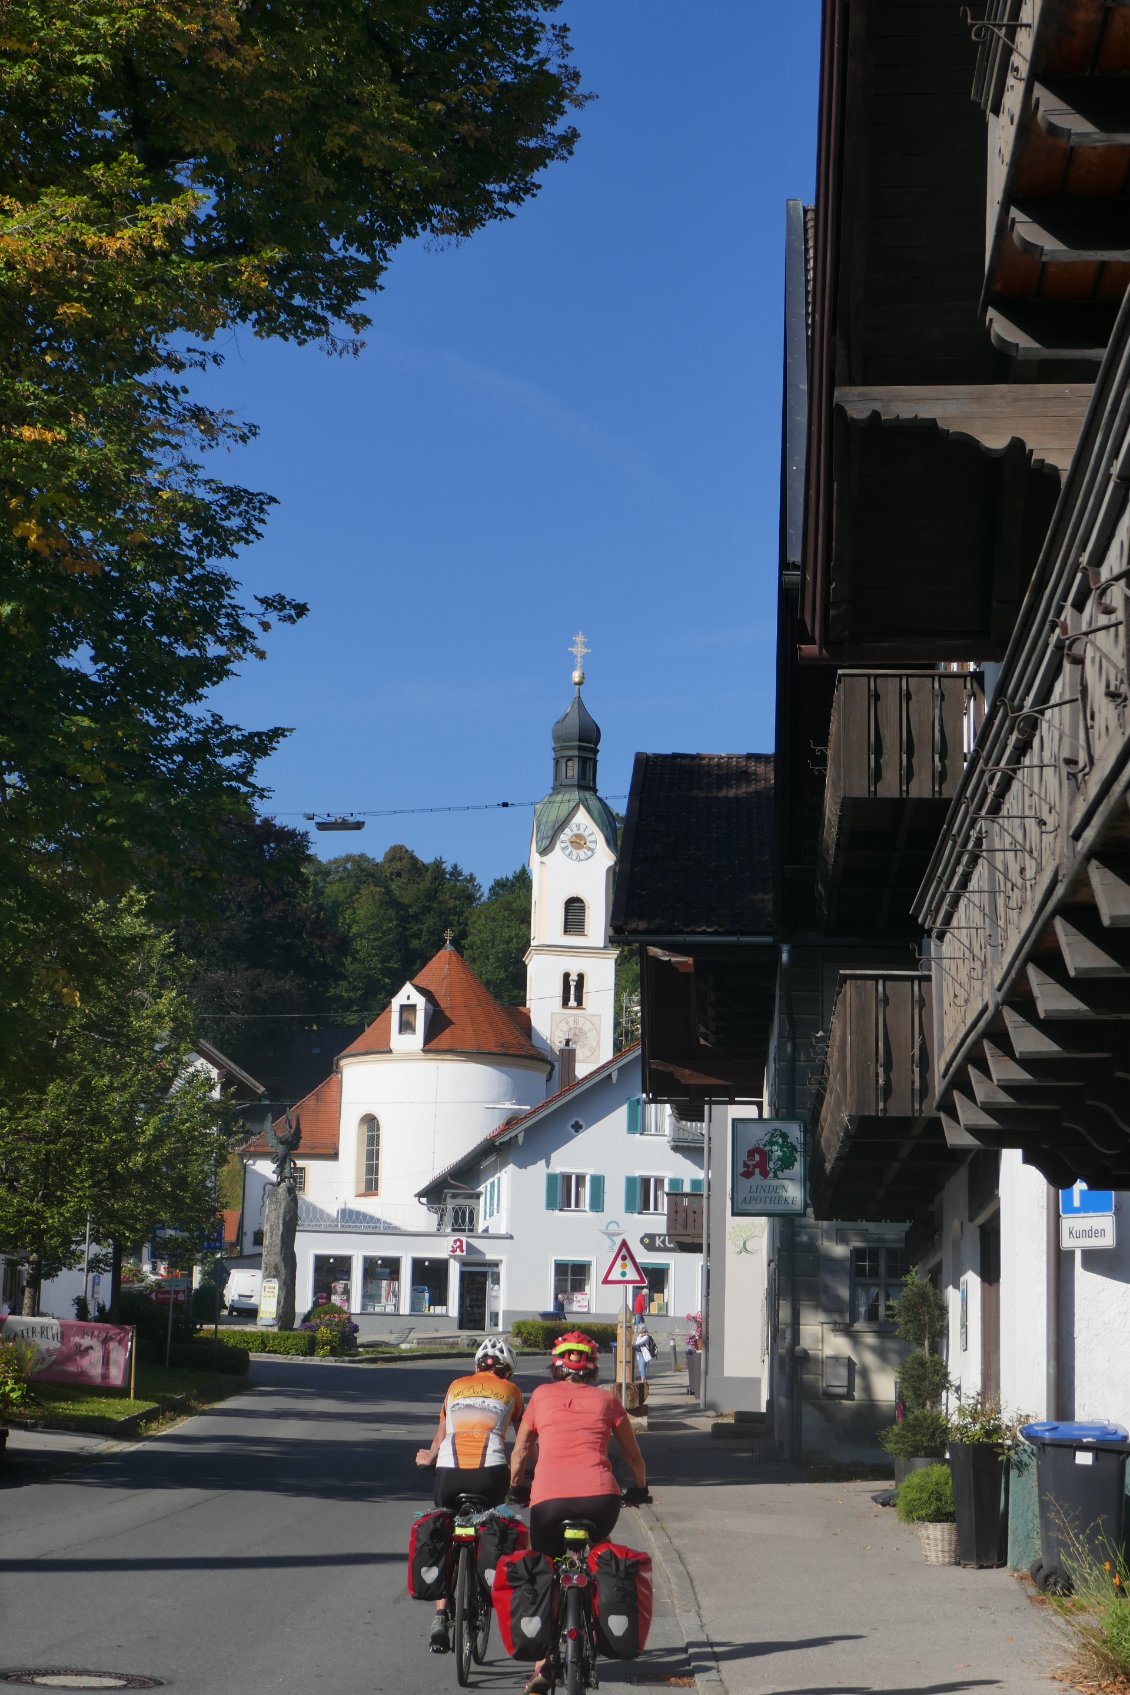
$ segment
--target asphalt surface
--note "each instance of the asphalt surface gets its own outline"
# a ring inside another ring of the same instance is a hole
[[[407,1532],[415,1511],[430,1501],[430,1483],[414,1465],[414,1450],[430,1438],[442,1393],[460,1366],[442,1361],[371,1367],[282,1360],[254,1361],[250,1390],[160,1436],[86,1455],[77,1467],[0,1491],[0,1678],[17,1670],[76,1670],[141,1675],[191,1695],[229,1695],[233,1688],[332,1695],[455,1689],[454,1659],[425,1650],[432,1607],[408,1599],[405,1582]],[[674,1607],[660,1574],[648,1680],[686,1672]],[[506,1658],[493,1632],[489,1664],[473,1673],[473,1688],[508,1692],[520,1689],[529,1671]],[[625,1686],[642,1671],[643,1662],[601,1666],[605,1687]],[[625,1511],[616,1535],[636,1546],[644,1542]]]
[[[414,1451],[430,1437],[443,1390],[465,1361],[407,1361],[379,1366],[257,1359],[250,1391],[165,1433],[130,1445],[13,1430],[0,1487],[0,1688],[14,1671],[80,1670],[141,1675],[191,1695],[247,1690],[326,1695],[455,1690],[454,1660],[425,1650],[432,1607],[407,1599],[406,1549],[412,1514],[430,1499],[430,1482],[414,1465]],[[925,1566],[913,1531],[875,1503],[876,1482],[813,1482],[776,1464],[757,1440],[719,1441],[685,1392],[685,1375],[655,1379],[642,1444],[656,1504],[622,1514],[615,1538],[654,1553],[656,1610],[647,1654],[636,1662],[600,1663],[601,1682],[609,1690],[695,1678],[702,1695],[1052,1695],[1069,1648],[1048,1611],[1033,1606],[1030,1586],[1008,1572]],[[494,1631],[489,1664],[473,1673],[473,1689],[518,1695],[528,1670],[506,1659]],[[525,1392],[542,1378],[535,1372],[520,1377]]]

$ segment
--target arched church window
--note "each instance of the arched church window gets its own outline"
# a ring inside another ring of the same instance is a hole
[[[564,777],[566,781],[571,781],[575,779],[575,767],[576,761],[572,758],[566,758],[565,763]]]
[[[579,897],[570,897],[564,902],[563,929],[565,935],[582,935],[586,934],[587,922],[586,906],[584,900]]]
[[[562,1007],[584,1007],[584,973],[564,972],[562,978],[562,984],[561,1003]]]
[[[375,1116],[368,1115],[360,1121],[358,1141],[358,1176],[357,1193],[362,1194],[375,1194],[379,1192],[380,1180],[380,1124]]]

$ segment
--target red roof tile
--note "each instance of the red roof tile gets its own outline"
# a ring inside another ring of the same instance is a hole
[[[301,1140],[296,1156],[299,1162],[308,1157],[337,1157],[338,1152],[341,1094],[341,1078],[336,1072],[300,1100],[292,1111],[292,1121],[296,1116],[301,1122]],[[272,1152],[264,1136],[245,1145],[243,1152],[255,1154],[268,1154]],[[271,1127],[280,1134],[286,1126],[281,1115]]]
[[[411,981],[432,1002],[423,1053],[461,1053],[539,1060],[549,1069],[549,1060],[535,1047],[517,1014],[525,1010],[502,1007],[458,952],[445,946]],[[391,1005],[338,1058],[391,1052]]]

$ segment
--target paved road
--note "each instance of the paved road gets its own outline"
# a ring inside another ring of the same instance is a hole
[[[368,1367],[279,1360],[253,1363],[253,1388],[212,1412],[77,1471],[0,1492],[0,1669],[62,1667],[142,1674],[192,1695],[230,1695],[233,1689],[327,1695],[454,1690],[454,1659],[426,1653],[430,1608],[405,1595],[405,1555],[409,1522],[428,1490],[413,1462],[414,1450],[434,1429],[435,1410],[455,1368],[443,1362]],[[524,1680],[520,1667],[505,1658],[495,1635],[490,1663],[474,1675],[474,1688],[515,1692]],[[609,1667],[605,1685],[625,1685],[632,1666]]]

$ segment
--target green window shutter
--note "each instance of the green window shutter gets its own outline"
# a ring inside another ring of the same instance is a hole
[[[632,1135],[637,1135],[641,1133],[642,1125],[642,1099],[634,1096],[627,1101],[627,1134]]]
[[[605,1180],[603,1175],[595,1174],[588,1177],[588,1211],[601,1214],[604,1210],[604,1198]]]
[[[625,1212],[634,1214],[639,1212],[639,1176],[627,1176],[625,1180],[625,1193],[624,1208]]]
[[[684,1183],[682,1178],[668,1178],[665,1183],[665,1189],[668,1194],[675,1194],[682,1193],[684,1188]]]
[[[689,1188],[692,1194],[704,1194],[704,1179],[697,1178],[690,1180]]]
[[[547,1211],[555,1211],[560,1209],[560,1175],[549,1171],[546,1175],[545,1205]]]

